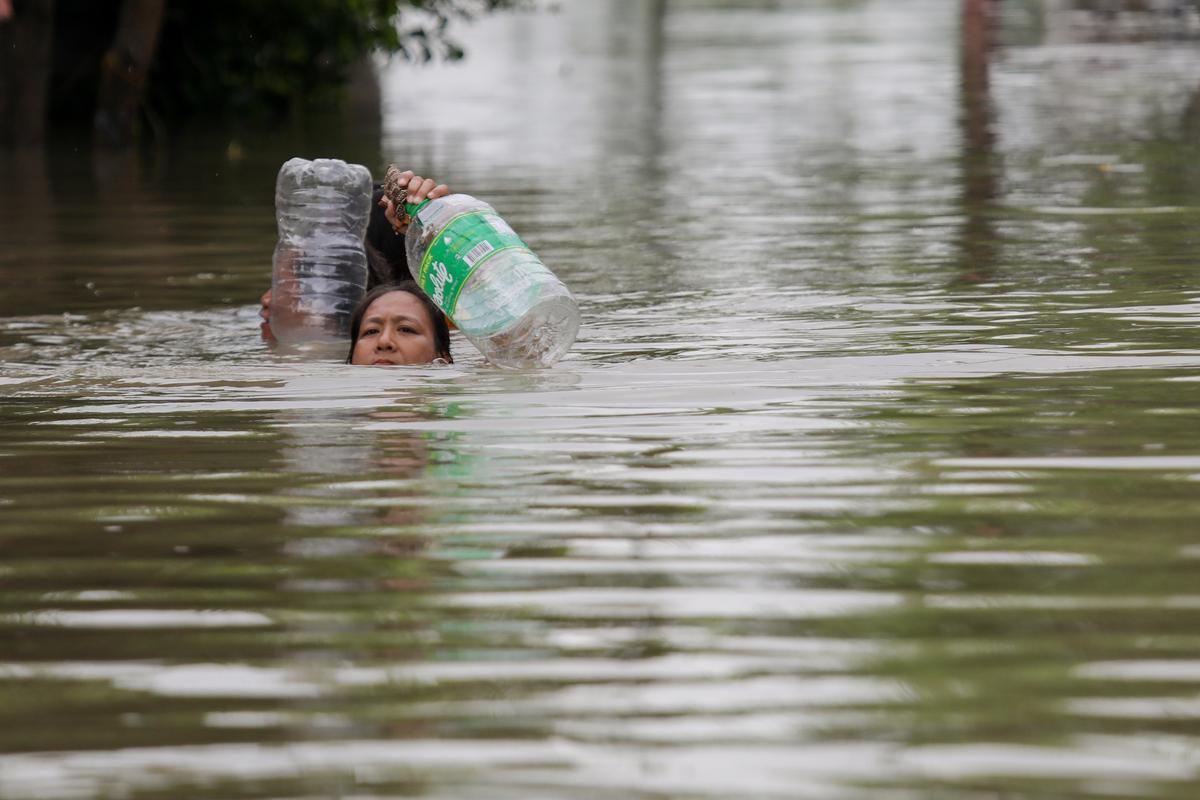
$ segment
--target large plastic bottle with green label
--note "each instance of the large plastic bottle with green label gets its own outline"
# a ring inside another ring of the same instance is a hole
[[[510,368],[548,366],[561,358],[574,343],[580,320],[578,306],[569,290],[488,204],[466,194],[456,194],[406,207],[412,219],[406,234],[406,248],[410,270],[423,289],[491,363]]]

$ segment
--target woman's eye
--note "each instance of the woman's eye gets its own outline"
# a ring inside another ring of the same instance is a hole
[[[363,330],[360,336],[366,336],[377,335],[379,331],[377,328],[368,328]]]
[[[407,334],[415,334],[416,330],[409,326],[403,326],[399,328],[400,332]]]

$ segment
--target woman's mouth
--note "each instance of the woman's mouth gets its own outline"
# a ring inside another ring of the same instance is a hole
[[[398,363],[389,359],[382,358],[378,358],[371,362],[371,365],[395,365]]]

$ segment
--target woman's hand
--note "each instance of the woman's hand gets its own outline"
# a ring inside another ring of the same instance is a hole
[[[270,344],[275,344],[276,341],[270,326],[270,309],[272,298],[272,290],[268,289],[262,295],[260,299],[260,315],[264,321],[260,325],[261,334],[264,341]]]
[[[410,204],[419,204],[428,199],[436,199],[452,193],[446,184],[436,184],[434,180],[417,175],[410,170],[406,170],[401,175],[401,185],[406,188],[407,194],[406,202]],[[379,201],[379,205],[385,209],[385,217],[398,235],[403,235],[408,228],[409,218],[404,209],[396,209],[394,204],[390,198],[385,196]]]

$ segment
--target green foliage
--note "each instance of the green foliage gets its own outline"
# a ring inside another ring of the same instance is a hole
[[[454,59],[462,56],[462,49],[447,37],[447,26],[453,18],[464,18],[519,4],[521,0],[257,0],[253,2],[169,3],[146,99],[151,113],[170,122],[199,117],[275,118],[330,104],[354,64],[368,54],[379,51],[401,55],[411,60]]]

